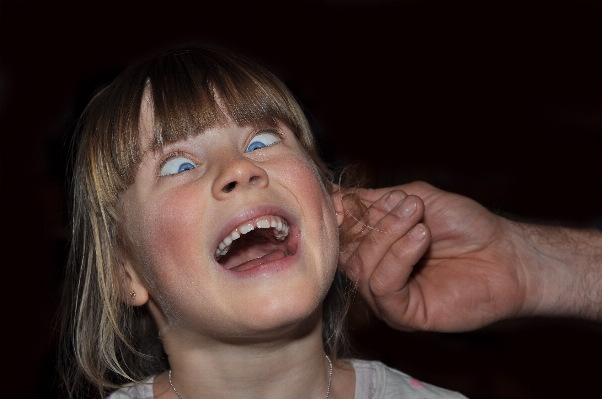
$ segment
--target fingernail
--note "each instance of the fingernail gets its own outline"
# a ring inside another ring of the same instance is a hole
[[[391,191],[385,201],[384,206],[384,207],[388,212],[395,208],[404,198],[404,197],[401,192],[397,191]]]
[[[415,241],[421,241],[425,238],[426,234],[426,229],[424,225],[422,224],[418,224],[411,229],[409,233],[408,233],[410,238]]]
[[[410,216],[415,212],[417,208],[417,204],[415,198],[411,197],[413,196],[407,196],[403,201],[398,210],[399,215],[403,218],[406,218]]]

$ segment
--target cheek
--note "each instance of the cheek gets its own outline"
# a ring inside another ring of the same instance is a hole
[[[137,267],[153,299],[160,310],[155,316],[172,326],[180,325],[184,321],[179,305],[188,298],[190,292],[194,292],[197,286],[207,277],[206,256],[203,252],[201,243],[202,209],[198,195],[186,195],[181,190],[176,195],[166,196],[153,201],[139,203],[132,220],[136,220],[129,236],[134,238],[138,258],[140,262]]]
[[[306,154],[297,154],[293,157],[289,157],[280,168],[284,172],[283,175],[288,187],[302,204],[312,205],[323,209],[325,219],[334,214],[334,208],[330,196],[323,183],[318,169],[311,159]]]
[[[155,281],[169,281],[172,273],[178,270],[185,273],[186,265],[199,258],[199,230],[201,215],[195,200],[196,196],[180,195],[171,195],[154,202],[140,204],[135,215],[136,225],[131,235],[136,239],[137,253],[148,282]]]
[[[283,168],[286,173],[287,183],[299,203],[305,219],[309,222],[307,226],[315,247],[314,250],[323,263],[323,272],[332,277],[336,268],[338,257],[339,247],[338,226],[334,208],[331,197],[323,183],[317,168],[308,156],[298,155],[298,159],[287,163]]]

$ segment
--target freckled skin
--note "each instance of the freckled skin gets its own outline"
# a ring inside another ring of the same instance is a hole
[[[180,142],[168,145],[161,154],[146,152],[133,184],[124,194],[122,204],[124,209],[126,230],[138,260],[127,265],[138,290],[148,290],[149,307],[162,333],[162,341],[206,343],[224,340],[268,339],[305,328],[302,323],[316,323],[322,302],[334,277],[338,252],[338,230],[330,197],[321,183],[315,167],[291,131],[281,125],[279,129],[284,136],[281,142],[252,152],[244,151],[257,128],[232,125],[213,128]],[[236,278],[213,260],[217,236],[226,223],[243,210],[261,205],[276,205],[293,216],[301,232],[296,261],[292,267],[247,278]],[[158,176],[165,156],[177,151],[197,165],[195,169],[169,176]],[[150,140],[150,108],[142,107],[145,142]],[[223,183],[237,180],[236,188],[227,194],[222,191]]]

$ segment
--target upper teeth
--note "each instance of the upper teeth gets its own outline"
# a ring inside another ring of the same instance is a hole
[[[255,229],[262,229],[273,228],[274,236],[281,241],[285,239],[289,234],[290,228],[286,220],[274,215],[267,216],[263,216],[246,222],[236,228],[226,237],[219,244],[215,252],[216,260],[227,254],[233,242],[238,239],[242,235],[246,234]]]

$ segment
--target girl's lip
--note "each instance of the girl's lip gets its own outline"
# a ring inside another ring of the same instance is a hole
[[[237,227],[246,222],[263,216],[272,215],[278,216],[284,219],[288,222],[290,229],[289,237],[297,237],[299,234],[299,227],[296,219],[291,214],[280,207],[275,205],[259,205],[244,210],[229,220],[220,231],[219,235],[212,244],[212,251],[214,251],[223,240]]]

